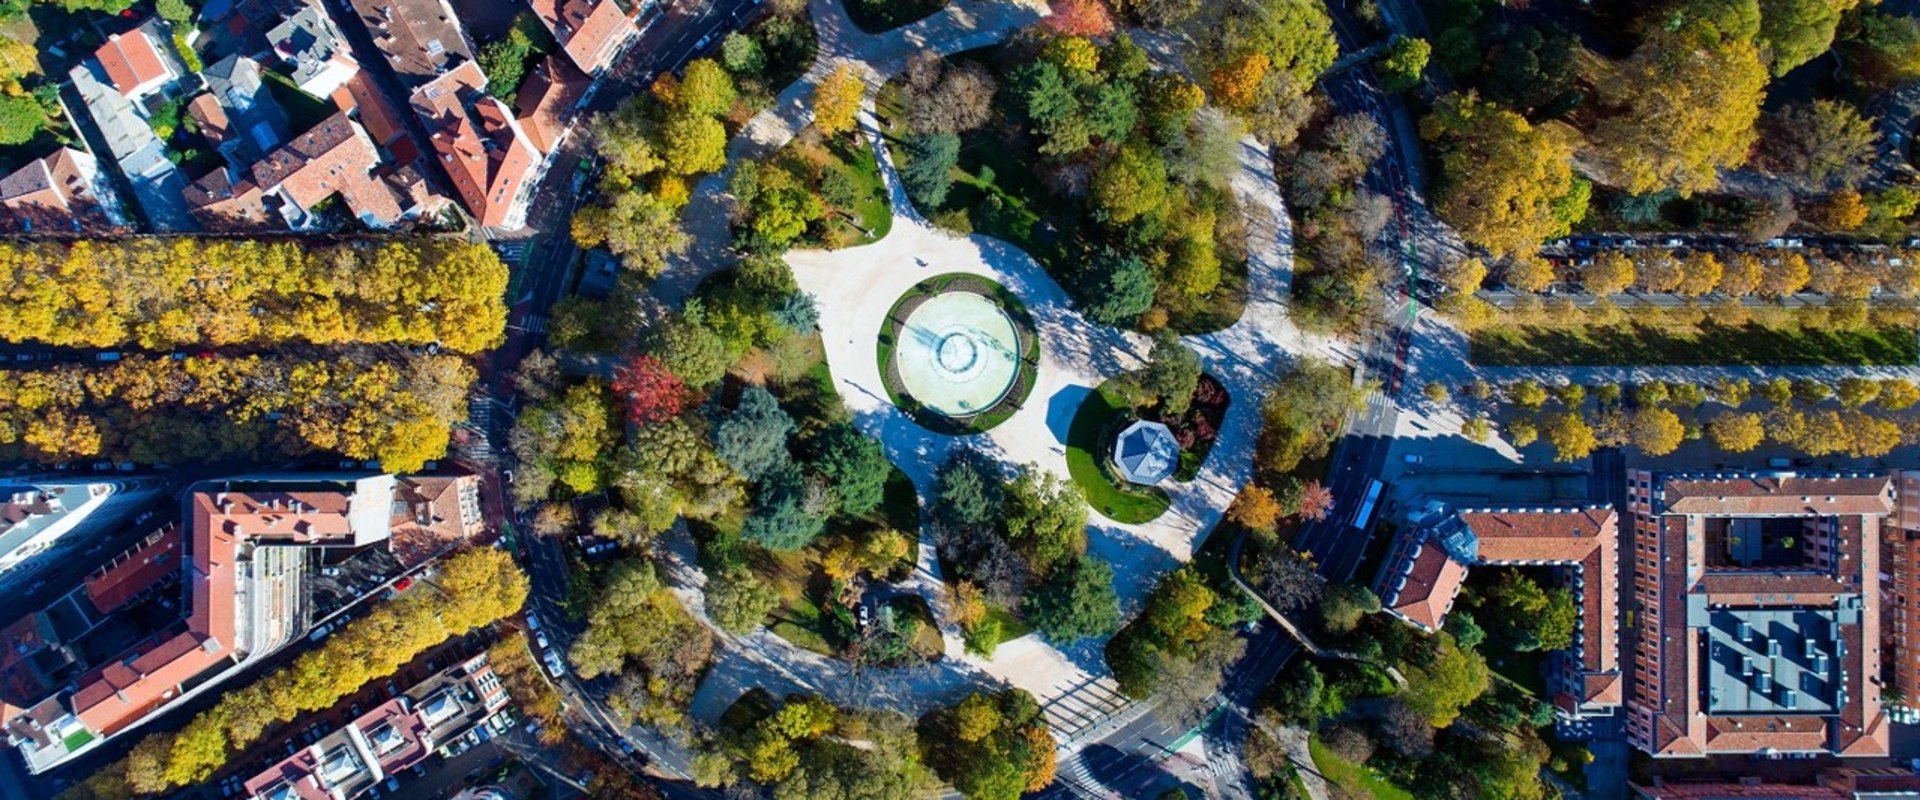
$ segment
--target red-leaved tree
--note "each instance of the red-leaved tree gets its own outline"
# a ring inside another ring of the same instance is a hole
[[[1306,482],[1302,488],[1300,508],[1300,513],[1303,518],[1316,521],[1325,519],[1334,508],[1335,499],[1331,491],[1315,479]]]
[[[1114,28],[1113,20],[1106,6],[1099,0],[1051,0],[1052,13],[1041,22],[1045,28],[1058,35],[1089,37],[1102,37],[1112,32]]]
[[[677,416],[684,410],[690,394],[683,380],[667,369],[657,356],[641,355],[633,358],[616,370],[612,387],[626,402],[628,420],[635,424],[643,426],[667,420]]]

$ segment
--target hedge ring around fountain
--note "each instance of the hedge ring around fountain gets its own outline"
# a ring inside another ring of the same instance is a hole
[[[965,273],[953,273],[924,280],[896,301],[882,325],[878,342],[882,374],[891,401],[924,427],[940,432],[961,434],[988,430],[1018,409],[1031,390],[1038,359],[1038,345],[1030,315],[1011,293],[987,278]]]

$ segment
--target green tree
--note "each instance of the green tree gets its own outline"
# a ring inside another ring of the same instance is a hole
[[[1857,5],[1860,0],[1761,0],[1759,7],[1761,18],[1761,38],[1770,45],[1772,58],[1771,71],[1774,76],[1781,76],[1827,51],[1832,43],[1842,15]]]
[[[1855,185],[1864,177],[1875,154],[1879,138],[1872,119],[1864,117],[1850,103],[1818,98],[1789,106],[1769,125],[1770,135],[1763,147],[1769,155],[1768,165],[1777,171],[1801,176],[1815,188]]]
[[[1519,651],[1548,651],[1561,650],[1571,646],[1580,611],[1570,592],[1564,589],[1545,589],[1532,579],[1509,571],[1488,593],[1486,604],[1497,612],[1492,618],[1501,621],[1505,638]]]
[[[1138,388],[1167,414],[1180,415],[1187,411],[1203,370],[1199,356],[1175,334],[1164,329],[1155,334],[1147,362],[1136,378]]]
[[[1164,159],[1144,146],[1129,146],[1121,149],[1117,155],[1094,174],[1091,195],[1094,208],[1113,224],[1126,224],[1150,215],[1158,217],[1168,202],[1170,189]]]
[[[699,59],[688,63],[673,97],[673,105],[679,110],[695,115],[709,118],[724,114],[732,108],[737,92],[733,79],[720,64],[710,59]]]
[[[48,117],[42,105],[34,97],[23,95],[0,95],[0,145],[19,145],[32,140],[47,125]]]
[[[717,171],[725,165],[726,131],[721,122],[712,116],[678,110],[668,115],[661,131],[662,144],[661,157],[666,170],[678,175],[691,175]]]
[[[1031,464],[1005,486],[1005,529],[1009,540],[1026,556],[1030,569],[1037,574],[1046,574],[1055,565],[1080,556],[1086,548],[1085,533],[1089,514],[1084,497],[1077,488],[1056,476]]]
[[[744,566],[733,566],[709,579],[705,586],[706,603],[709,614],[720,627],[732,633],[745,634],[759,628],[771,611],[778,607],[780,600],[779,593]]]
[[[1577,412],[1547,414],[1540,433],[1555,450],[1558,461],[1569,462],[1587,457],[1598,445],[1598,440],[1592,428]]]
[[[783,410],[771,392],[760,386],[750,386],[743,390],[735,407],[714,426],[715,451],[721,458],[751,481],[758,481],[789,464],[788,439],[795,428],[794,420]]]
[[[757,77],[766,66],[765,52],[755,39],[736,30],[728,33],[722,40],[721,54],[722,62],[728,70],[737,76],[750,77]]]
[[[649,192],[626,191],[613,195],[610,203],[589,205],[576,213],[570,228],[574,239],[583,248],[604,247],[621,258],[622,266],[643,277],[652,278],[664,272],[669,260],[685,253],[691,239],[678,223],[678,210]]]
[[[1151,307],[1158,286],[1153,272],[1137,257],[1106,249],[1091,260],[1085,298],[1088,316],[1096,321],[1110,325],[1126,325]]]
[[[951,133],[909,134],[902,145],[908,160],[901,172],[901,181],[908,194],[924,212],[932,212],[943,205],[953,182],[951,172],[957,164],[960,144],[959,136]]]
[[[1028,616],[1034,627],[1056,644],[1068,644],[1090,637],[1109,634],[1118,628],[1119,617],[1118,602],[1113,586],[1113,572],[1106,563],[1094,557],[1080,557],[1057,566],[1031,598]]]
[[[1860,72],[1869,83],[1882,87],[1896,85],[1920,76],[1920,20],[1875,9],[1860,15],[1860,29],[1852,48],[1860,63]]]
[[[1423,660],[1412,660],[1404,666],[1409,687],[1401,695],[1411,708],[1426,718],[1434,728],[1444,728],[1452,724],[1464,707],[1485,692],[1490,684],[1490,672],[1484,658],[1478,652],[1461,650],[1452,635],[1442,632],[1434,637],[1431,656]]]
[[[884,497],[885,484],[893,469],[879,441],[861,433],[850,424],[838,423],[828,427],[819,436],[820,457],[815,465],[830,482],[838,497],[841,513],[851,516],[861,516],[879,507]]]
[[[1379,67],[1383,88],[1386,92],[1398,93],[1408,91],[1418,86],[1431,54],[1431,47],[1426,40],[1414,37],[1396,36],[1381,59]]]

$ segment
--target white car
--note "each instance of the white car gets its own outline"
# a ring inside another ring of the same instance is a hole
[[[545,650],[549,648],[549,643],[547,638],[543,632],[535,632],[535,640],[540,650]]]

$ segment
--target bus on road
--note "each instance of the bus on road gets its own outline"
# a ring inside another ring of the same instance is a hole
[[[1352,527],[1363,532],[1369,528],[1377,504],[1384,487],[1383,483],[1377,479],[1372,479],[1360,503],[1355,511],[1352,522]]]

